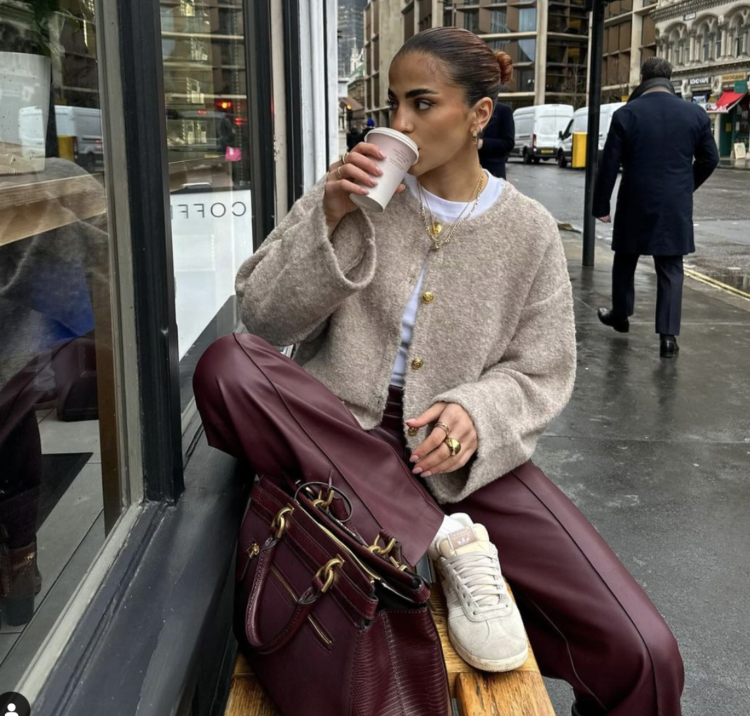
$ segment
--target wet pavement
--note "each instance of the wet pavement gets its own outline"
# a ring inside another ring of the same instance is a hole
[[[750,516],[750,301],[695,281],[686,279],[680,354],[675,360],[660,359],[654,325],[656,279],[650,260],[643,259],[636,276],[636,311],[629,334],[619,334],[599,324],[595,308],[609,305],[611,253],[602,241],[598,242],[596,269],[583,269],[580,264],[581,235],[563,231],[575,299],[578,345],[578,375],[572,402],[541,439],[535,459],[594,524],[655,603],[677,636],[686,666],[683,716],[747,716],[750,706]],[[549,689],[558,715],[569,716],[572,696],[567,684],[549,681]]]
[[[704,275],[750,294],[750,173],[732,169],[717,169],[709,179],[694,195],[694,217],[697,252],[686,259],[686,265]],[[508,166],[508,178],[522,191],[544,203],[557,219],[580,229],[583,223],[584,175],[583,170],[561,169],[552,162],[526,166],[514,160]],[[597,222],[597,236],[607,243],[611,242],[612,226]],[[616,194],[617,188],[613,194],[613,208]]]

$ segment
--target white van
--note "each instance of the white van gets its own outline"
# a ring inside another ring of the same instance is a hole
[[[559,137],[556,149],[557,162],[560,167],[566,167],[572,156],[573,133],[588,133],[588,106],[575,111],[573,119]],[[599,152],[603,151],[604,146],[611,124],[613,112],[625,105],[625,102],[618,102],[600,105]]]
[[[515,127],[515,145],[512,155],[523,157],[524,163],[528,164],[532,161],[537,164],[542,160],[555,159],[557,149],[556,145],[561,131],[565,130],[574,114],[573,105],[555,104],[521,108],[513,112]]]
[[[56,105],[55,112],[57,137],[73,137],[73,156],[77,163],[90,172],[103,169],[102,126],[101,110],[97,108],[90,108]],[[18,112],[18,133],[21,145],[35,153],[44,153],[46,130],[41,108],[37,107],[25,107]]]

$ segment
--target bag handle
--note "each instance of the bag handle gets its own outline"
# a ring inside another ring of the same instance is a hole
[[[320,596],[326,593],[333,583],[334,577],[334,568],[343,566],[344,560],[338,555],[326,563],[314,576],[311,585],[298,599],[293,613],[286,625],[272,638],[264,643],[261,639],[259,631],[260,605],[263,589],[269,579],[275,551],[287,527],[285,515],[289,514],[294,510],[288,505],[278,513],[271,525],[276,531],[266,541],[261,548],[258,557],[258,564],[253,580],[247,606],[245,627],[246,635],[251,646],[260,654],[270,654],[280,649],[293,639],[307,620]]]

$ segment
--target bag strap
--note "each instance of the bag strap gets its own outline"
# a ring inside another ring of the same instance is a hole
[[[330,560],[314,575],[311,585],[298,599],[293,613],[286,625],[271,639],[265,642],[261,640],[259,630],[259,620],[260,604],[264,586],[268,582],[276,548],[279,543],[281,535],[271,535],[262,546],[258,556],[258,562],[251,589],[246,612],[246,635],[251,646],[260,654],[270,654],[282,648],[296,635],[307,620],[320,596],[328,591],[334,579],[334,568],[343,564],[343,559],[338,556]]]

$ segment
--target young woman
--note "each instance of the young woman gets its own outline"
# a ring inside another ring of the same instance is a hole
[[[538,437],[569,400],[575,374],[575,340],[571,290],[557,224],[541,206],[481,168],[476,143],[491,116],[498,89],[511,70],[508,55],[493,52],[474,34],[453,27],[420,32],[404,45],[390,67],[391,127],[409,136],[419,147],[419,159],[383,214],[365,214],[348,198],[351,191],[364,195],[380,176],[377,147],[365,141],[330,167],[327,176],[302,198],[238,273],[237,292],[248,333],[219,339],[205,354],[196,371],[195,393],[210,444],[247,459],[258,474],[293,473],[304,479],[325,480],[333,469],[366,500],[368,491],[391,497],[381,522],[404,543],[404,554],[413,561],[427,551],[436,560],[449,602],[450,638],[467,661],[486,669],[510,669],[526,656],[523,629],[502,582],[498,550],[543,673],[568,681],[574,689],[576,715],[677,716],[684,677],[676,641],[654,606],[581,513],[530,460]],[[297,345],[293,362],[285,358],[273,346]]]

